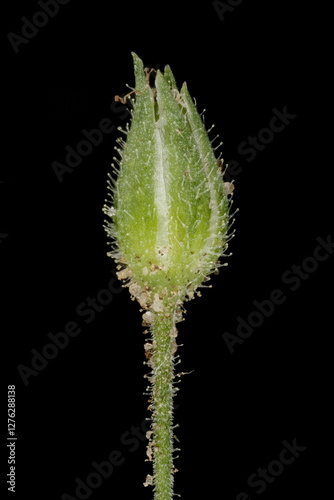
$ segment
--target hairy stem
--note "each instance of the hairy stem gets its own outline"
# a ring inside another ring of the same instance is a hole
[[[173,397],[175,390],[173,387],[174,371],[174,357],[177,346],[175,339],[176,335],[175,320],[176,315],[175,308],[170,305],[164,304],[163,311],[156,312],[151,326],[152,344],[152,354],[148,364],[152,367],[151,380],[152,384],[151,388],[152,422],[152,435],[148,447],[148,456],[153,458],[153,475],[152,482],[154,489],[154,500],[171,500],[173,497],[173,485],[174,481],[173,474]]]

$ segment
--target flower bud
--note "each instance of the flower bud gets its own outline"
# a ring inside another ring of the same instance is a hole
[[[211,272],[217,269],[218,258],[226,251],[229,220],[229,189],[224,185],[221,168],[222,161],[217,159],[200,116],[184,82],[179,92],[169,65],[165,67],[164,74],[159,69],[155,75],[155,86],[151,88],[149,73],[137,55],[133,53],[135,80],[135,98],[131,124],[127,134],[126,142],[122,144],[120,166],[117,179],[114,183],[110,182],[112,204],[104,207],[104,212],[111,217],[112,222],[107,222],[105,229],[113,239],[114,250],[110,254],[121,265],[120,278],[129,278],[138,300],[144,301],[143,290],[150,292],[147,305],[152,307],[157,296],[176,295],[182,302],[187,296],[192,297],[196,289]],[[160,308],[157,301],[155,307]]]

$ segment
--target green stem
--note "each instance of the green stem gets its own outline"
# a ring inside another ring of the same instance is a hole
[[[163,311],[156,312],[151,326],[152,342],[152,356],[148,363],[152,368],[151,380],[152,384],[151,390],[152,400],[152,435],[148,447],[148,457],[152,453],[153,461],[153,475],[152,482],[154,490],[154,500],[172,500],[173,496],[173,483],[174,485],[173,470],[173,395],[176,389],[173,389],[174,369],[174,357],[177,346],[175,339],[177,331],[175,327],[175,305],[164,303]]]

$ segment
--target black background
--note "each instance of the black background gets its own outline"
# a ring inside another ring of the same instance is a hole
[[[104,117],[123,128],[126,121],[110,109],[115,95],[125,94],[134,83],[130,51],[135,51],[148,67],[161,68],[170,63],[179,86],[185,80],[201,111],[205,108],[206,125],[216,124],[213,136],[219,133],[225,162],[239,161],[241,172],[235,176],[236,237],[231,241],[228,267],[212,278],[213,289],[203,289],[203,297],[188,303],[186,321],[178,326],[182,370],[194,372],[182,378],[175,417],[181,449],[174,489],[186,500],[197,496],[235,500],[243,490],[251,499],[302,498],[311,491],[319,499],[326,474],[317,475],[315,466],[326,467],[325,451],[320,445],[328,438],[323,424],[328,396],[323,389],[327,377],[323,356],[329,345],[332,300],[328,277],[333,256],[319,263],[317,270],[306,274],[295,291],[282,282],[282,274],[312,256],[319,237],[325,240],[331,232],[329,163],[313,159],[312,151],[323,126],[313,115],[323,94],[313,86],[320,64],[314,44],[323,13],[306,8],[303,2],[257,1],[244,0],[221,20],[211,2],[147,2],[119,3],[70,1],[16,53],[6,35],[10,32],[21,34],[23,15],[31,20],[40,8],[36,2],[10,2],[5,21],[3,70],[4,144],[0,191],[1,202],[0,243],[3,358],[6,369],[2,399],[6,401],[7,385],[17,385],[16,498],[61,499],[64,492],[75,497],[76,477],[84,481],[93,470],[92,461],[103,462],[113,450],[119,450],[125,460],[88,498],[97,499],[153,498],[150,490],[141,486],[151,467],[145,460],[145,440],[133,445],[121,443],[121,435],[142,424],[149,415],[146,408],[142,326],[137,304],[130,301],[127,289],[113,294],[111,302],[88,323],[76,312],[79,305],[108,286],[115,264],[108,257],[101,210],[106,194],[106,182],[118,132],[107,133],[99,146],[59,182],[51,165],[55,161],[65,163],[66,145],[74,148],[83,139],[82,130],[96,128]],[[229,350],[223,336],[224,332],[235,334],[239,315],[245,320],[255,308],[253,301],[269,299],[272,289],[280,289],[287,298],[244,342]],[[17,369],[20,364],[31,368],[32,348],[40,353],[49,341],[47,334],[61,332],[69,321],[76,321],[82,331],[25,385]],[[294,441],[307,449],[260,495],[246,483],[249,476],[279,457],[283,440]],[[237,150],[240,144],[269,125],[274,109],[283,110],[297,116],[251,161]],[[1,432],[5,443],[6,421]]]

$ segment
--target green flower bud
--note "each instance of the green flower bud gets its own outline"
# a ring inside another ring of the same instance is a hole
[[[175,324],[182,319],[182,303],[193,297],[196,290],[219,265],[218,259],[227,249],[231,184],[223,182],[221,168],[222,161],[217,159],[200,116],[185,84],[178,90],[170,67],[166,67],[164,73],[156,71],[155,88],[150,86],[150,74],[136,54],[133,54],[135,74],[135,99],[131,125],[127,132],[127,141],[118,140],[121,145],[118,176],[115,182],[110,175],[109,185],[112,202],[104,206],[104,211],[113,221],[106,223],[105,229],[113,241],[113,251],[109,253],[118,263],[118,278],[125,280],[131,294],[139,303],[143,311],[143,325],[150,325],[151,338],[144,346],[147,366],[152,370],[145,375],[149,382],[149,407],[152,412],[151,429],[148,433],[147,457],[152,463],[153,475],[147,474],[144,486],[153,485],[154,500],[173,500],[174,464],[174,453],[173,398],[177,390],[174,386],[174,372],[177,330]]]
[[[131,125],[128,131],[126,143],[119,141],[122,145],[120,166],[116,182],[110,181],[112,204],[104,206],[104,211],[113,219],[104,226],[108,234],[114,241],[114,250],[109,254],[121,264],[120,278],[131,278],[130,291],[144,306],[152,306],[155,291],[158,295],[176,296],[182,301],[193,296],[196,289],[211,272],[217,269],[219,257],[226,251],[229,222],[229,193],[233,186],[223,182],[221,167],[222,161],[217,159],[200,115],[188,91],[186,83],[178,90],[170,67],[166,65],[164,73],[158,70],[155,77],[155,87],[150,86],[148,73],[139,57],[133,53],[135,80],[135,99]],[[141,294],[144,289],[154,293],[149,299]],[[157,302],[154,308],[160,308]]]

